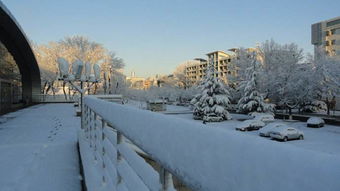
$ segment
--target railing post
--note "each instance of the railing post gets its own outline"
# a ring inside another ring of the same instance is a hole
[[[90,146],[92,149],[92,140],[93,136],[92,138],[93,124],[93,113],[92,115],[93,111],[91,109],[89,113],[90,117],[89,130],[89,136]]]
[[[90,108],[86,106],[86,127],[85,125],[86,138],[89,139],[90,126],[91,120],[90,116],[91,112]]]
[[[122,161],[122,156],[119,151],[118,148],[119,144],[123,143],[123,139],[124,139],[123,135],[117,130],[116,131],[117,139],[117,143],[116,147],[117,151],[117,162],[116,166],[117,180],[117,187],[119,183],[120,184],[122,180],[122,178],[119,173],[118,168],[119,163]]]
[[[97,161],[97,154],[96,156],[97,148],[97,115],[94,111],[93,129],[94,137],[93,135],[94,144],[94,154],[95,152],[94,156],[94,160]]]
[[[106,125],[106,123],[104,119],[101,120],[102,124],[101,129],[101,134],[102,150],[101,155],[102,153],[102,164],[103,172],[102,181],[104,185],[106,183],[105,174],[105,167],[106,169],[105,160],[105,155],[106,153],[104,145],[105,136],[104,129]]]
[[[81,129],[84,129],[86,132],[87,123],[88,125],[87,120],[88,119],[87,112],[87,107],[88,106],[84,105],[84,110],[82,111],[83,113],[82,114],[82,118],[84,121],[81,125]]]
[[[161,166],[160,171],[160,181],[162,186],[161,190],[164,191],[170,190],[172,188],[173,190],[173,181],[171,173]]]
[[[84,92],[80,92],[81,96],[81,101],[80,105],[81,113],[81,127],[83,123],[83,111],[84,107],[83,109],[84,105]],[[83,90],[83,83],[81,80],[81,90]]]

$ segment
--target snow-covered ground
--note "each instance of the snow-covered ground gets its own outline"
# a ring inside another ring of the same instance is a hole
[[[72,104],[41,104],[1,116],[0,131],[0,191],[12,191],[16,190],[21,191],[25,190],[44,191],[77,191],[81,190],[79,170],[79,161],[76,144],[77,140],[77,131],[80,126],[80,122],[79,118],[75,117],[75,112]]]
[[[276,122],[281,122],[304,132],[305,138],[303,141],[298,140],[294,141],[282,142],[282,144],[290,144],[298,147],[330,154],[340,155],[340,126],[328,125],[327,124],[322,128],[308,128],[306,122],[292,121],[276,120]],[[229,121],[225,121],[217,123],[207,123],[206,126],[220,128],[227,131],[234,131],[237,124],[244,120],[252,118],[246,115],[240,114],[231,114],[233,119]],[[193,120],[193,115],[189,113],[190,114],[181,112],[190,110],[188,107],[169,105],[167,105],[167,111],[174,112],[178,112],[178,114],[172,116],[185,119],[190,120],[201,125],[202,121],[198,120]],[[258,131],[242,132],[237,131],[237,133],[244,134],[249,134],[253,136],[259,136]],[[130,105],[136,107],[144,104],[141,102],[132,101]],[[271,141],[272,142],[276,141],[269,138],[262,138],[268,140],[270,145]]]
[[[281,144],[290,144],[295,146],[327,153],[331,154],[340,155],[340,126],[326,125],[322,128],[308,128],[305,122],[276,120],[276,122],[281,122],[300,130],[304,132],[304,140],[299,140],[284,142]],[[211,127],[220,128],[226,131],[234,131],[237,124],[242,120],[249,118],[249,116],[240,114],[231,114],[234,120],[219,122],[221,123],[206,123],[206,126]],[[193,121],[200,124],[202,123],[202,121],[194,120],[192,118],[192,114],[179,114],[173,116],[176,117],[181,118]],[[237,133],[244,134],[249,134],[255,136],[259,136],[258,131],[254,131],[244,132],[236,131]],[[276,141],[269,138],[262,138],[267,139],[269,144]]]

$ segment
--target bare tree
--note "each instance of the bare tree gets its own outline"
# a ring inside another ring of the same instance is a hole
[[[52,86],[56,84],[55,81],[57,77],[58,70],[56,61],[58,57],[62,57],[66,59],[69,63],[73,63],[77,60],[81,60],[86,63],[90,63],[90,68],[92,68],[94,64],[101,64],[104,72],[109,73],[110,69],[121,70],[125,65],[121,58],[117,57],[115,53],[109,51],[100,44],[96,42],[92,41],[85,37],[81,36],[74,36],[70,37],[66,37],[58,42],[51,42],[45,45],[35,45],[33,46],[36,57],[41,71],[42,85],[42,93],[49,93],[50,89],[54,92],[55,87]],[[62,83],[62,89],[66,98],[66,88],[68,84]],[[91,88],[95,88],[90,92],[97,93],[98,84],[94,84],[96,85]],[[90,87],[89,81],[85,86]],[[69,95],[72,88],[69,86]]]

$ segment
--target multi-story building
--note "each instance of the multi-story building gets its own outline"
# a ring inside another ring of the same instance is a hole
[[[204,77],[207,67],[207,60],[200,58],[196,58],[196,59],[189,61],[187,61],[185,69],[185,73],[186,83],[188,87],[189,87],[196,84]]]
[[[334,56],[336,59],[340,59],[340,17],[336,17],[336,18],[331,19],[313,24],[311,27],[311,42],[314,46],[316,56],[318,55],[319,51],[318,49],[324,50],[326,54],[330,56]]]
[[[196,84],[205,76],[207,67],[208,66],[208,62],[212,59],[215,67],[215,75],[225,82],[227,82],[227,75],[231,73],[232,72],[228,70],[228,64],[230,64],[232,60],[233,56],[233,54],[229,54],[222,51],[216,51],[206,54],[208,58],[208,61],[204,59],[200,58],[197,58],[191,61],[186,62],[188,63],[185,69],[185,73],[188,87]]]
[[[209,62],[212,58],[215,68],[215,75],[225,82],[227,82],[227,75],[232,73],[230,72],[232,71],[228,70],[228,66],[231,62],[233,55],[225,53],[226,52],[220,51],[215,51],[207,54]]]

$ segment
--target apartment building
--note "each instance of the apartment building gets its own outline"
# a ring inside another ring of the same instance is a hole
[[[325,51],[327,55],[332,56],[340,60],[340,17],[336,17],[331,19],[312,24],[311,29],[311,42],[314,46],[315,52],[315,56],[319,55],[318,54],[318,49],[321,49]]]
[[[185,73],[186,83],[188,87],[192,86],[198,83],[204,76],[206,72],[207,66],[207,60],[200,58],[194,58],[196,59],[192,60],[186,62]]]
[[[229,54],[222,51],[216,51],[206,54],[208,58],[207,60],[201,58],[197,58],[193,60],[187,62],[187,65],[185,69],[185,73],[187,82],[187,85],[190,86],[195,85],[200,82],[203,77],[205,76],[208,64],[211,58],[215,67],[215,76],[219,78],[225,82],[227,82],[227,75],[231,73],[232,72],[228,70],[228,64],[230,64],[232,60],[233,56],[233,54]]]
[[[212,58],[215,67],[216,77],[218,77],[225,82],[227,82],[227,75],[232,73],[230,72],[232,71],[228,70],[228,66],[231,62],[233,55],[225,53],[226,52],[220,51],[216,51],[206,54],[208,58],[208,60],[211,60]]]

